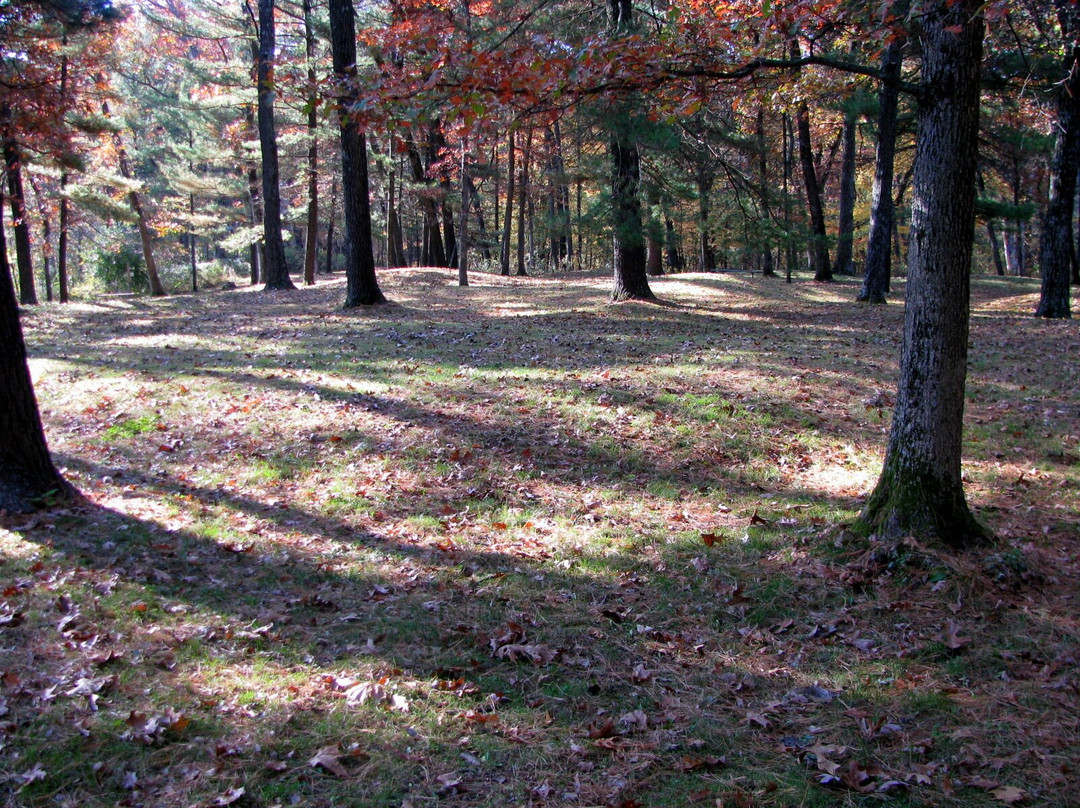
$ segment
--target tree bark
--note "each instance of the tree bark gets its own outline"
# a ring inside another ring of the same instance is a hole
[[[274,101],[276,92],[274,72],[275,41],[274,0],[259,0],[259,56],[257,70],[257,115],[261,154],[262,176],[263,226],[264,231],[263,274],[266,290],[291,290],[295,288],[288,271],[282,234],[278,152],[274,116]]]
[[[0,510],[22,513],[33,511],[52,495],[62,498],[75,495],[75,490],[58,472],[50,457],[27,363],[27,356],[8,259],[4,228],[0,225],[0,431],[5,437],[0,443]]]
[[[388,256],[388,267],[402,267],[407,266],[404,250],[398,200],[396,189],[396,170],[392,162],[388,175],[388,201],[387,224]]]
[[[318,96],[315,63],[315,37],[312,21],[311,0],[303,0],[302,9],[304,26],[307,67],[308,92],[307,105],[307,132],[309,140],[307,154],[308,199],[305,246],[304,281],[305,285],[314,285],[317,257],[318,227],[318,167],[317,106]]]
[[[968,547],[986,540],[987,534],[968,509],[961,480],[961,447],[969,324],[969,300],[972,257],[983,22],[980,0],[934,0],[923,6],[923,68],[914,172],[914,196],[908,266],[908,290],[897,402],[881,476],[859,520],[871,534],[886,540],[911,535],[952,548]]]
[[[799,151],[804,180],[808,210],[810,215],[812,240],[810,246],[812,268],[814,272],[814,280],[818,282],[828,282],[833,280],[832,271],[829,259],[826,228],[820,187],[814,162],[810,132],[810,119],[808,106],[804,101],[799,107],[797,113],[797,130]]]
[[[764,108],[759,106],[756,117],[756,135],[758,151],[758,167],[759,190],[761,209],[761,219],[767,221],[771,219],[768,161],[768,148],[765,129],[765,113]],[[761,254],[761,265],[763,277],[772,277],[776,276],[771,239],[767,239]]]
[[[1063,33],[1071,43],[1064,67],[1065,82],[1058,89],[1055,145],[1051,162],[1049,199],[1043,215],[1040,245],[1041,296],[1035,315],[1044,318],[1070,318],[1070,278],[1076,255],[1072,226],[1077,174],[1080,163],[1080,41],[1080,13],[1069,0],[1055,0]]]
[[[58,219],[57,271],[58,275],[59,297],[61,303],[69,303],[68,265],[68,244],[70,221],[70,202],[67,198],[66,192],[69,181],[69,175],[67,171],[62,169],[60,176],[59,212]],[[64,54],[61,58],[61,74],[60,91],[61,99],[66,100],[68,96],[69,82],[69,76],[68,57]],[[64,46],[68,45],[66,34],[62,41]]]
[[[849,112],[845,117],[842,135],[842,146],[838,219],[837,251],[833,272],[838,275],[853,276],[855,272],[853,260],[854,212],[856,201],[856,150],[857,118],[855,114]]]
[[[515,181],[515,138],[514,129],[508,133],[508,153],[507,188],[500,256],[500,274],[504,276],[510,276],[510,251],[511,235],[514,207]]]
[[[522,154],[519,183],[519,194],[517,224],[518,228],[516,272],[516,276],[526,276],[528,273],[526,269],[525,254],[526,236],[525,221],[529,186],[529,165],[531,158],[531,150],[533,131],[530,127],[527,135],[525,148]]]
[[[27,212],[22,178],[20,150],[11,135],[6,131],[3,140],[3,152],[8,178],[9,201],[11,210],[16,247],[16,257],[19,279],[19,302],[24,305],[34,305],[38,303],[35,278],[33,272],[29,222]],[[10,121],[10,110],[5,108],[1,116],[6,121]]]
[[[894,172],[899,94],[895,82],[901,77],[902,59],[902,42],[894,41],[888,45],[882,60],[882,72],[885,78],[879,90],[878,134],[872,195],[870,231],[862,286],[857,298],[859,302],[885,305],[890,284],[892,251],[891,244],[895,223],[895,213],[892,187]]]
[[[460,172],[460,187],[459,236],[457,243],[457,251],[458,285],[463,287],[468,286],[468,251],[469,247],[468,232],[468,212],[471,204],[470,197],[470,182],[468,174],[467,158],[468,148],[468,137],[464,135],[461,147]]]
[[[337,101],[342,161],[342,194],[344,214],[347,289],[345,307],[380,304],[387,302],[377,283],[371,226],[366,139],[357,122],[350,118],[348,111],[355,104],[356,44],[354,13],[352,0],[329,0],[333,68],[339,96]]]

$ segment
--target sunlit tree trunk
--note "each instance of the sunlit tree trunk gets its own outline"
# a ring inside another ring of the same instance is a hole
[[[959,549],[985,540],[986,534],[967,507],[961,476],[961,447],[969,324],[969,299],[973,241],[983,23],[980,0],[934,0],[924,5],[922,39],[923,64],[914,173],[914,190],[904,334],[897,401],[882,472],[860,518],[869,533],[886,540],[910,535]]]

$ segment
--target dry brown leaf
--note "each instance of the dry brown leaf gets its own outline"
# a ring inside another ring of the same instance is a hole
[[[1001,786],[990,791],[990,794],[999,800],[1008,804],[1016,804],[1021,802],[1027,798],[1027,792],[1020,788],[1013,786]]]
[[[323,747],[308,761],[308,765],[313,768],[321,768],[338,777],[344,778],[348,776],[348,772],[341,762],[342,753],[338,744]]]

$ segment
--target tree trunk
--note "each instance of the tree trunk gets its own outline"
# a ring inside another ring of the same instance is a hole
[[[262,166],[262,190],[264,238],[263,269],[266,290],[293,290],[295,286],[290,278],[286,260],[282,233],[278,154],[274,114],[274,102],[276,91],[274,72],[275,40],[274,0],[259,0],[259,54],[257,74],[257,114]]]
[[[366,140],[357,123],[349,118],[349,111],[355,104],[356,42],[353,0],[329,0],[333,69],[337,86],[342,164],[342,192],[344,215],[347,289],[345,307],[386,303],[376,279],[371,225]]]
[[[1026,277],[1025,234],[1025,227],[1023,221],[1013,221],[1013,228],[1005,231],[1005,256],[1007,273],[1014,277]]]
[[[854,276],[855,272],[853,260],[854,212],[856,201],[856,141],[857,119],[855,114],[849,112],[845,117],[842,135],[842,149],[840,179],[840,194],[838,216],[839,220],[838,227],[836,260],[833,271],[836,275]]]
[[[68,172],[62,171],[60,178],[59,218],[58,225],[59,229],[57,251],[57,269],[60,303],[69,303],[68,254],[68,246],[70,223],[70,203],[66,196],[66,190],[69,180]]]
[[[432,195],[431,184],[426,175],[419,149],[414,141],[408,140],[405,144],[413,181],[422,187],[418,191],[418,203],[423,215],[423,236],[420,263],[426,266],[447,266],[447,257],[444,249],[436,202]]]
[[[923,6],[923,69],[914,172],[914,192],[904,333],[897,402],[881,476],[859,520],[878,538],[894,539],[910,535],[953,548],[963,548],[984,541],[988,535],[968,510],[961,479],[961,446],[969,323],[969,301],[973,238],[983,23],[980,0],[934,0]]]
[[[334,238],[335,213],[337,192],[337,178],[334,174],[331,181],[331,192],[329,205],[328,226],[324,272],[328,275],[333,272]]]
[[[21,156],[18,146],[9,134],[5,134],[3,141],[3,154],[8,175],[9,201],[11,210],[16,247],[16,257],[19,279],[19,302],[24,305],[34,305],[38,303],[35,278],[33,272],[29,222],[26,208],[21,169]],[[10,111],[5,109],[2,116],[5,121],[10,120]]]
[[[764,222],[772,219],[772,214],[770,208],[770,195],[768,165],[768,148],[765,129],[765,113],[764,108],[759,106],[756,119],[756,133],[758,152],[758,163],[759,193],[761,208],[761,217]],[[763,277],[772,277],[776,276],[771,239],[767,239],[761,254],[761,265]]]
[[[803,173],[807,205],[810,216],[812,238],[810,249],[815,282],[832,282],[832,271],[829,259],[826,228],[820,187],[814,162],[810,132],[810,119],[808,106],[804,101],[799,107],[797,113],[797,129],[800,158]]]
[[[1058,89],[1057,106],[1056,139],[1051,163],[1049,199],[1043,215],[1040,245],[1041,296],[1035,315],[1046,318],[1070,318],[1070,277],[1076,257],[1072,228],[1077,172],[1080,165],[1080,42],[1075,41],[1080,34],[1080,14],[1073,3],[1063,0],[1056,0],[1063,33],[1073,41],[1064,68],[1065,81]]]
[[[508,153],[507,190],[500,257],[500,274],[504,276],[510,276],[510,251],[511,235],[514,207],[515,181],[515,139],[514,130],[510,130],[508,137]]]
[[[27,356],[8,259],[4,228],[0,225],[0,431],[5,437],[0,443],[0,510],[22,513],[32,511],[51,495],[66,497],[76,494],[73,487],[59,474],[50,457],[27,363]]]
[[[318,222],[318,169],[317,104],[318,98],[317,79],[315,67],[315,37],[312,22],[311,0],[303,0],[302,8],[305,38],[305,51],[308,64],[307,71],[308,88],[307,109],[307,132],[309,140],[307,154],[308,199],[305,248],[304,279],[305,285],[314,285],[317,260]]]
[[[879,90],[878,135],[872,196],[870,230],[863,282],[857,301],[875,304],[886,304],[891,275],[891,244],[895,223],[895,214],[892,188],[894,172],[899,94],[895,82],[901,77],[902,59],[902,42],[894,41],[888,45],[882,60],[882,72],[885,78]],[[906,9],[906,0],[902,5]],[[897,12],[901,10],[898,3]]]
[[[388,175],[388,201],[387,224],[388,254],[388,267],[402,267],[407,266],[404,250],[398,200],[396,192],[396,171],[392,163]]]
[[[468,212],[471,204],[470,199],[470,183],[466,158],[468,151],[468,137],[464,135],[461,147],[460,174],[460,192],[461,202],[459,216],[459,237],[457,243],[457,251],[458,285],[463,287],[468,286],[468,251],[469,247],[468,234]]]
[[[250,161],[247,170],[247,176],[250,210],[251,227],[261,226],[263,218],[259,173],[254,161]],[[250,285],[257,285],[263,276],[262,245],[261,240],[250,245],[249,253],[250,261]],[[257,134],[257,130],[254,110],[249,106],[245,106],[245,118],[249,129],[252,134]],[[252,48],[257,61],[257,48],[253,43]]]
[[[525,257],[526,236],[525,221],[528,197],[529,171],[533,131],[530,127],[527,135],[525,148],[522,154],[519,183],[518,219],[517,260],[516,276],[527,276]]]
[[[51,218],[47,203],[41,192],[40,187],[32,173],[29,177],[31,188],[34,193],[42,228],[42,252],[43,277],[47,301],[53,301],[53,287],[51,275],[52,235]]]

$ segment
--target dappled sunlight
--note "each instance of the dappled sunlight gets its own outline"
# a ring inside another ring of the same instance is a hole
[[[135,322],[126,308],[59,309],[27,328],[50,446],[88,502],[0,532],[2,560],[18,583],[0,611],[19,684],[5,691],[20,745],[62,783],[72,754],[115,802],[132,796],[170,808],[230,799],[241,785],[265,804],[346,801],[362,781],[372,804],[491,799],[477,804],[525,804],[542,784],[580,804],[603,804],[642,771],[694,788],[739,782],[765,765],[785,778],[775,793],[794,805],[823,797],[804,758],[814,743],[869,749],[883,768],[933,798],[904,749],[937,731],[947,740],[918,759],[986,772],[988,761],[957,764],[946,734],[967,731],[989,757],[1006,758],[1008,741],[976,722],[984,700],[1015,692],[1051,713],[1074,671],[1063,650],[1076,628],[1065,597],[1075,579],[1078,412],[1033,374],[997,330],[1008,311],[974,324],[966,470],[969,497],[1002,539],[994,557],[939,558],[911,546],[882,558],[839,528],[856,516],[879,470],[892,408],[902,307],[870,308],[846,303],[852,284],[814,287],[732,274],[671,277],[654,286],[678,305],[607,304],[607,277],[511,279],[483,276],[461,291],[447,272],[395,270],[383,284],[396,305],[357,312],[340,310],[341,279],[292,294],[240,290],[152,301]],[[1018,782],[1036,782],[1035,758],[1008,764]],[[1047,349],[1073,363],[1068,325]],[[34,647],[47,649],[48,663],[30,665]],[[1009,299],[996,284],[987,300]]]

